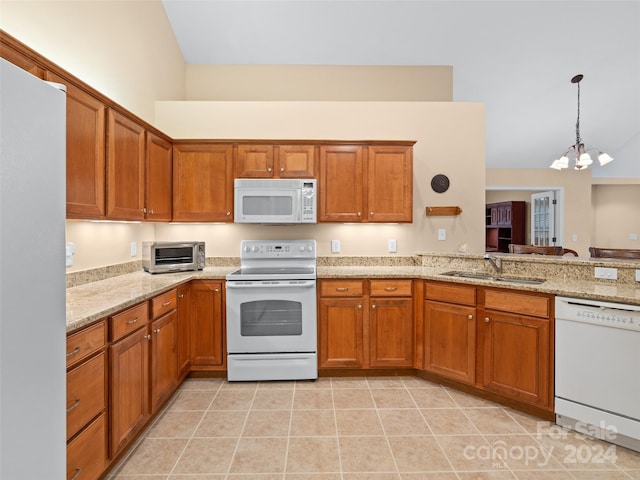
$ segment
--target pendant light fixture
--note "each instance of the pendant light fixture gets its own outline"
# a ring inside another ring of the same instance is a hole
[[[580,82],[583,78],[583,74],[578,74],[571,79],[571,83],[577,84],[577,103],[576,140],[575,144],[573,145],[551,164],[550,168],[561,170],[569,167],[570,161],[575,161],[575,170],[580,170],[587,169],[593,162],[589,151],[597,152],[597,157],[599,161],[600,165],[605,165],[613,161],[613,158],[607,154],[593,147],[587,147],[582,141],[580,135]]]

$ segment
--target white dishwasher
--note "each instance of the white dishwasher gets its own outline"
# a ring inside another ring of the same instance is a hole
[[[634,450],[640,452],[640,306],[562,297],[556,297],[555,311],[556,315],[555,336],[555,409],[556,423]]]

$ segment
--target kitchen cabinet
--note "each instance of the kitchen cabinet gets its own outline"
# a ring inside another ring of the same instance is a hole
[[[189,313],[190,329],[190,362],[192,371],[223,370],[226,365],[224,347],[224,294],[222,281],[192,280],[189,295],[190,308]]]
[[[0,32],[0,56],[6,60],[40,79],[46,79],[46,69],[34,58],[26,53],[27,47],[17,40],[2,32]]]
[[[105,196],[106,181],[105,176],[105,135],[106,107],[102,101],[63,78],[51,72],[47,72],[47,80],[64,84],[67,89],[67,124],[66,145],[67,149],[66,172],[66,217],[73,219],[103,219],[106,213]]]
[[[479,347],[480,374],[478,379],[482,388],[515,400],[552,410],[553,360],[553,337],[553,297],[549,295],[487,288],[482,292],[477,325],[480,338]]]
[[[129,117],[113,109],[107,109],[107,190],[106,194],[107,208],[106,215],[108,219],[121,220],[144,220],[145,141],[145,128]]]
[[[330,222],[411,222],[413,206],[412,145],[384,145],[340,144],[330,145],[321,145],[319,151],[320,188],[319,221]]]
[[[145,184],[145,190],[144,216],[146,220],[157,222],[169,222],[172,218],[172,185],[173,179],[172,170],[173,166],[172,157],[172,142],[147,131],[146,138]]]
[[[77,478],[94,480],[100,477],[105,468],[107,460],[106,408],[107,404],[106,335],[106,324],[104,319],[90,326],[72,334],[67,337],[67,460],[67,477],[72,478],[81,472],[82,476]]]
[[[424,329],[424,370],[471,385],[475,384],[476,356],[476,287],[467,285],[454,284],[426,281],[425,286]]]
[[[110,367],[110,401],[109,405],[110,421],[110,449],[111,457],[115,457],[135,436],[146,424],[150,417],[149,398],[149,341],[151,337],[148,331],[148,302],[144,302],[118,314],[111,316],[109,320],[111,345],[109,349]]]
[[[271,144],[240,144],[235,147],[234,164],[234,178],[315,178],[315,146],[303,144]]]
[[[150,402],[151,414],[157,412],[159,408],[173,393],[178,386],[177,336],[178,330],[177,291],[174,289],[156,297],[151,300],[150,350]]]
[[[411,367],[413,363],[413,309],[411,280],[342,280],[321,280],[320,285],[319,314],[319,368],[360,368]]]
[[[233,222],[233,144],[174,142],[173,159],[173,221]]]
[[[512,201],[508,202],[503,202],[486,204],[486,251],[508,252],[508,246],[510,243],[517,244],[525,244],[526,216],[526,202],[522,201]]]
[[[177,287],[177,362],[178,382],[181,382],[188,375],[190,368],[190,313],[189,309],[190,301],[190,287],[188,283]]]

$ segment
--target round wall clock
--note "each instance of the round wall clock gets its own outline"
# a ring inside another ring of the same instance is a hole
[[[448,190],[450,183],[449,179],[446,175],[442,174],[437,174],[432,178],[431,183],[431,187],[434,191],[438,193],[442,193]]]

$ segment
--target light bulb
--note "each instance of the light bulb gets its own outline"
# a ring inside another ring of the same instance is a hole
[[[600,165],[605,165],[609,163],[614,160],[613,158],[606,153],[602,152],[599,152],[598,160],[599,160]]]

